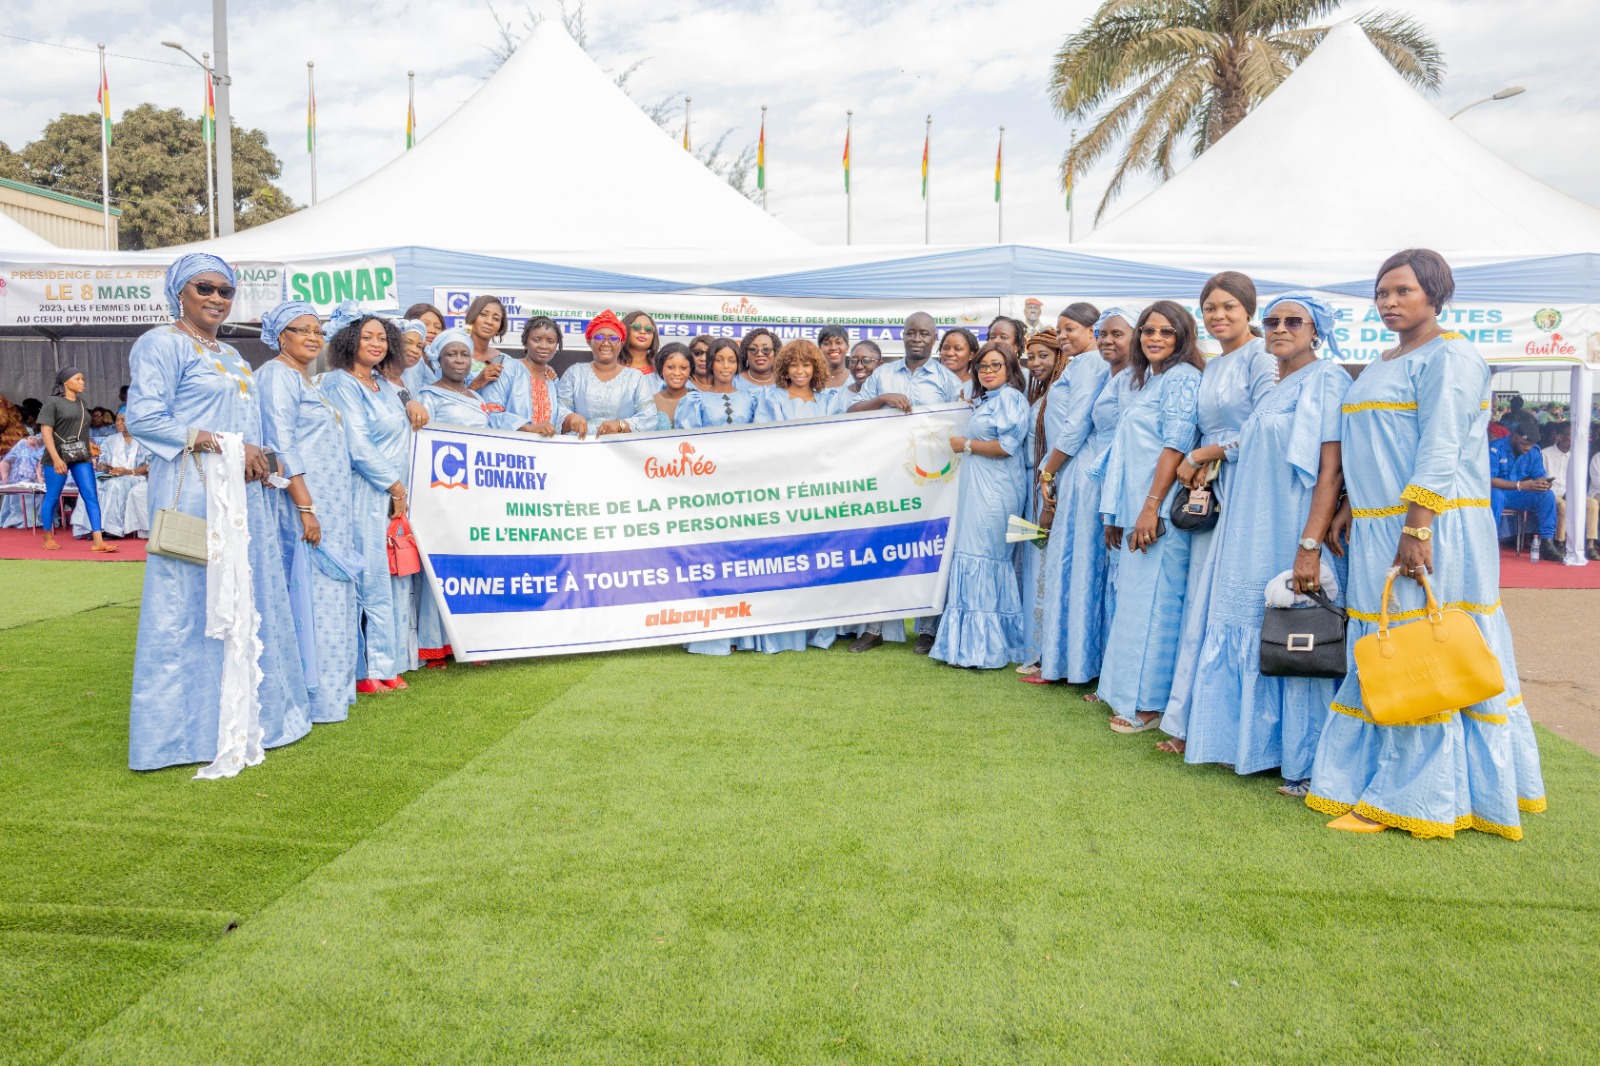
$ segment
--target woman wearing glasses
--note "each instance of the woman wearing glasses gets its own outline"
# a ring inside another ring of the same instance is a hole
[[[1429,577],[1437,601],[1469,612],[1504,671],[1505,692],[1482,703],[1396,726],[1376,726],[1363,709],[1361,679],[1351,669],[1334,696],[1313,763],[1307,805],[1333,818],[1330,829],[1375,833],[1392,826],[1422,837],[1450,837],[1464,827],[1520,840],[1522,815],[1547,808],[1538,749],[1523,702],[1510,630],[1500,603],[1497,517],[1489,507],[1488,429],[1491,397],[1489,367],[1462,334],[1443,331],[1437,319],[1454,292],[1453,275],[1443,256],[1427,249],[1408,249],[1391,256],[1377,272],[1375,309],[1399,343],[1364,369],[1344,397],[1342,434],[1346,500],[1334,522],[1334,539],[1349,530],[1347,601],[1350,644],[1376,630],[1387,572],[1399,569],[1393,590],[1397,622],[1419,618],[1427,612],[1420,578]]]
[[[1179,464],[1178,481],[1192,489],[1205,486],[1207,469],[1220,461],[1219,472],[1210,487],[1226,514],[1230,477],[1228,472],[1237,459],[1237,443],[1244,422],[1277,380],[1278,366],[1251,325],[1258,301],[1253,281],[1241,272],[1225,271],[1209,279],[1201,291],[1202,315],[1207,329],[1223,350],[1206,365],[1198,403],[1200,442]],[[1161,726],[1173,738],[1157,744],[1159,750],[1181,753],[1184,748],[1196,659],[1207,625],[1215,567],[1212,550],[1217,541],[1214,529],[1181,534],[1191,539],[1191,563],[1185,601],[1185,618],[1171,692]]]
[[[249,535],[250,599],[260,621],[254,632],[260,649],[249,665],[260,670],[258,731],[251,729],[247,692],[231,683],[237,672],[224,667],[224,645],[239,653],[233,641],[209,637],[208,567],[153,553],[146,563],[131,699],[129,765],[138,771],[188,763],[210,763],[201,776],[229,776],[262,759],[262,749],[292,742],[310,730],[308,698],[273,518],[261,483],[268,473],[257,384],[248,363],[216,335],[231,309],[236,284],[232,268],[215,256],[197,253],[181,257],[167,271],[165,289],[174,325],[149,330],[136,341],[130,353],[131,380],[126,411],[128,428],[150,455],[149,493],[157,508],[173,507],[193,517],[207,514],[207,487],[196,468],[204,460],[208,476],[221,474],[215,433],[236,433],[244,437],[244,496]],[[222,721],[239,726],[222,733]]]
[[[1189,536],[1169,528],[1166,520],[1177,485],[1176,468],[1197,440],[1198,400],[1203,362],[1196,345],[1196,324],[1187,311],[1173,301],[1157,301],[1140,315],[1130,356],[1130,390],[1108,458],[1101,501],[1108,549],[1125,550],[1118,559],[1116,604],[1096,695],[1115,712],[1109,723],[1114,732],[1133,733],[1157,727],[1168,700],[1183,614],[1191,547]]]
[[[841,395],[845,409],[860,399],[860,392],[864,383],[882,363],[881,347],[869,339],[857,343],[846,358],[845,365],[851,379],[841,387]]]
[[[692,429],[745,424],[753,421],[760,392],[741,388],[737,377],[741,363],[739,344],[728,338],[715,338],[710,343],[708,359],[711,376],[710,385],[688,391],[674,411],[674,425],[678,428]]]
[[[1261,676],[1259,653],[1266,586],[1281,572],[1292,569],[1295,592],[1319,591],[1339,600],[1338,558],[1326,569],[1336,582],[1323,586],[1323,547],[1341,496],[1341,403],[1351,384],[1351,376],[1332,360],[1340,358],[1333,309],[1312,294],[1288,293],[1269,303],[1262,321],[1267,351],[1276,362],[1278,383],[1264,395],[1240,431],[1230,501],[1220,518],[1209,612],[1196,661],[1185,751],[1186,762],[1230,764],[1242,776],[1281,766],[1283,794],[1302,799],[1307,793],[1312,760],[1336,685],[1331,679]],[[1319,358],[1324,347],[1333,358]],[[1343,554],[1336,542],[1332,554]]]
[[[648,376],[655,374],[655,358],[659,350],[660,342],[657,326],[652,317],[642,310],[634,310],[621,319],[625,330],[625,347],[620,360],[622,364]]]
[[[606,310],[592,318],[584,332],[591,349],[592,361],[573,364],[560,378],[558,397],[563,406],[583,420],[584,427],[570,430],[583,435],[590,426],[596,427],[597,435],[652,431],[657,425],[657,410],[652,399],[655,389],[639,372],[622,365],[620,359],[626,335],[625,327],[613,312]]]
[[[948,444],[965,465],[959,511],[954,527],[946,605],[929,656],[955,666],[996,669],[1020,660],[1024,650],[1024,631],[1018,579],[1006,533],[1008,519],[1022,508],[1028,485],[1022,452],[1028,429],[1029,413],[1018,354],[1008,343],[991,342],[981,347],[974,362],[974,408],[964,435],[952,435]]]
[[[691,376],[687,386],[691,390],[707,387],[711,384],[711,375],[708,359],[709,352],[713,338],[706,333],[694,338],[689,345],[689,350],[692,367]]]
[[[310,303],[291,301],[276,306],[261,317],[261,342],[279,354],[257,370],[265,445],[276,454],[287,489],[271,494],[277,517],[277,540],[286,573],[303,586],[290,604],[301,632],[311,634],[312,659],[305,661],[312,723],[344,721],[356,696],[358,641],[358,587],[353,580],[362,558],[355,544],[353,504],[355,489],[350,453],[340,416],[311,377],[311,369],[324,345],[324,330]]]
[[[740,374],[736,384],[740,389],[759,389],[774,386],[777,382],[775,371],[776,357],[780,344],[776,334],[764,328],[759,328],[746,334],[740,343]]]

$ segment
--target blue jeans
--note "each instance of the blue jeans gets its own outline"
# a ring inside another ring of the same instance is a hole
[[[92,463],[83,462],[69,465],[69,474],[75,483],[86,510],[92,532],[99,533],[102,527],[96,487],[96,480]],[[46,490],[41,508],[46,531],[52,531],[55,527],[59,502],[67,480],[67,475],[58,474],[47,456],[41,467]]]
[[[1557,508],[1554,491],[1546,490],[1541,492],[1514,490],[1491,489],[1491,506],[1497,523],[1503,511],[1510,510],[1529,513],[1535,520],[1539,538],[1554,539],[1557,522]]]

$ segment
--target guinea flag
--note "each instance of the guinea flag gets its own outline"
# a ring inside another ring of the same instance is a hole
[[[994,198],[997,203],[1001,201],[1002,163],[1002,159],[1003,143],[997,146],[997,151],[995,171],[995,185]]]
[[[764,115],[761,122],[757,153],[757,188],[765,190],[765,151]]]
[[[102,131],[104,143],[108,146],[112,144],[112,123],[110,97],[107,76],[102,66],[102,80],[97,96],[97,100],[101,106],[102,120]]]
[[[850,134],[847,128],[847,137],[844,145],[843,162],[844,188],[848,194],[850,187]]]

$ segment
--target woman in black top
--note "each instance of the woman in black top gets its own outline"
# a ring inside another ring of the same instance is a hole
[[[52,395],[42,405],[38,418],[47,462],[41,465],[46,488],[42,511],[46,532],[41,547],[47,550],[58,550],[60,546],[53,536],[61,496],[69,475],[76,484],[91,526],[94,552],[116,552],[118,547],[104,543],[93,462],[98,449],[90,442],[88,413],[81,398],[85,385],[81,372],[75,367],[67,367],[58,372]]]

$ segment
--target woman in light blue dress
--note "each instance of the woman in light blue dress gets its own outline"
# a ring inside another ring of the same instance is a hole
[[[1278,383],[1261,399],[1241,430],[1233,472],[1234,486],[1215,532],[1213,553],[1216,572],[1192,689],[1185,758],[1189,763],[1228,763],[1242,776],[1281,766],[1283,795],[1305,797],[1313,756],[1337,683],[1330,679],[1263,676],[1260,671],[1260,644],[1267,583],[1285,570],[1294,571],[1297,592],[1320,589],[1338,601],[1339,590],[1321,585],[1322,547],[1338,507],[1342,484],[1340,436],[1341,405],[1352,379],[1340,365],[1334,312],[1324,301],[1310,294],[1290,292],[1269,302],[1263,320],[1266,347],[1278,365]]]
[[[1378,271],[1374,301],[1385,327],[1398,335],[1399,345],[1363,370],[1344,398],[1342,438],[1347,504],[1335,520],[1335,534],[1349,528],[1348,644],[1376,631],[1386,573],[1397,566],[1393,623],[1422,618],[1426,601],[1417,577],[1427,575],[1439,604],[1469,612],[1502,666],[1506,691],[1482,703],[1404,724],[1379,727],[1363,710],[1360,679],[1353,666],[1338,689],[1315,754],[1307,805],[1334,818],[1329,827],[1362,833],[1397,827],[1420,837],[1450,837],[1464,827],[1520,840],[1522,814],[1546,809],[1538,748],[1523,701],[1509,626],[1499,601],[1499,548],[1489,500],[1488,429],[1491,397],[1489,367],[1473,346],[1458,333],[1442,332],[1437,318],[1454,292],[1450,268],[1436,252],[1412,248],[1392,256]]]
[[[744,335],[739,342],[740,372],[734,383],[738,389],[757,391],[774,386],[777,380],[775,372],[777,352],[782,343],[773,331],[760,327]]]
[[[621,321],[608,309],[592,319],[584,332],[593,353],[592,361],[573,364],[561,377],[557,394],[561,404],[578,415],[600,435],[655,430],[657,423],[657,412],[653,400],[655,389],[641,373],[620,364],[619,357],[626,334]]]
[[[1055,328],[1046,328],[1029,337],[1023,364],[1031,371],[1025,387],[1025,396],[1029,402],[1028,432],[1022,447],[1026,491],[1024,505],[1018,516],[1036,524],[1040,523],[1045,500],[1036,480],[1037,469],[1050,450],[1048,442],[1059,430],[1064,406],[1050,407],[1051,391],[1067,366],[1068,358],[1060,349]],[[1018,673],[1025,676],[1037,676],[1043,614],[1041,603],[1044,579],[1044,545],[1018,544],[1013,554],[1018,576],[1024,624],[1024,651]]]
[[[712,377],[711,384],[689,392],[678,404],[674,412],[675,428],[690,429],[711,428],[716,426],[750,424],[754,419],[756,405],[764,389],[738,388],[740,357],[737,343],[727,338],[716,338],[711,342],[708,357]]]
[[[1028,484],[1022,454],[1029,414],[1018,355],[1008,343],[991,342],[981,347],[974,361],[975,405],[964,434],[951,435],[950,447],[962,457],[960,505],[953,526],[949,578],[945,606],[929,656],[954,666],[995,669],[1020,661],[1025,647],[1022,608],[1012,545],[1006,542],[1008,519],[1023,507]]]
[[[1225,514],[1240,431],[1251,411],[1276,382],[1277,365],[1250,324],[1258,305],[1255,285],[1247,275],[1228,270],[1209,278],[1202,290],[1202,315],[1209,333],[1221,346],[1223,352],[1206,363],[1199,401],[1200,443],[1179,463],[1178,480],[1192,489],[1202,487],[1206,466],[1222,461],[1212,488]],[[1216,566],[1214,529],[1180,534],[1191,538],[1191,561],[1182,638],[1170,696],[1162,720],[1162,730],[1173,738],[1156,744],[1160,751],[1183,752],[1197,655],[1204,636]]]
[[[313,304],[291,300],[275,307],[261,317],[261,340],[279,353],[255,374],[262,399],[264,444],[275,453],[290,488],[271,494],[276,514],[277,540],[286,573],[295,575],[295,554],[304,552],[300,573],[308,586],[299,602],[309,609],[309,617],[296,616],[297,625],[312,635],[313,660],[306,663],[313,724],[344,721],[356,697],[358,645],[358,586],[351,571],[360,564],[353,513],[354,481],[349,450],[340,417],[309,375],[323,347],[323,329]]]
[[[576,415],[560,401],[557,375],[549,368],[550,361],[562,351],[562,336],[559,326],[547,316],[534,316],[525,324],[521,336],[524,356],[504,360],[502,373],[477,393],[484,403],[502,409],[509,417],[503,421],[510,427],[549,436],[553,433],[586,433],[586,421]],[[430,351],[441,351],[441,345],[430,342]],[[461,337],[471,340],[464,332],[457,330]]]
[[[1202,359],[1196,347],[1194,319],[1173,301],[1158,301],[1141,313],[1130,355],[1131,387],[1107,461],[1101,505],[1105,517],[1107,548],[1124,550],[1118,560],[1116,605],[1096,695],[1112,709],[1111,729],[1125,734],[1157,727],[1169,697],[1183,615],[1192,539],[1167,525],[1167,515],[1177,488],[1176,468],[1196,440]]]
[[[975,335],[967,328],[955,327],[945,331],[940,341],[938,352],[940,362],[958,378],[961,384],[960,399],[970,403],[973,399],[974,379],[972,368],[974,357],[980,345]]]
[[[318,381],[323,394],[340,413],[355,475],[352,508],[355,546],[364,560],[359,597],[361,613],[361,666],[358,670],[357,692],[374,694],[408,687],[401,674],[419,667],[416,607],[416,575],[400,577],[389,574],[386,534],[392,517],[409,512],[407,484],[411,465],[412,425],[399,390],[388,378],[388,370],[401,361],[399,332],[388,320],[365,314],[333,334],[328,360],[331,370]]]
[[[42,484],[41,466],[45,457],[42,437],[36,432],[16,442],[0,461],[3,471],[0,475],[0,483],[7,485]],[[19,528],[40,526],[37,498],[26,494],[8,494],[0,498],[0,528]]]
[[[254,605],[259,617],[261,679],[257,689],[263,748],[290,743],[310,731],[309,702],[288,602],[287,583],[270,506],[261,481],[266,476],[260,398],[250,365],[230,346],[217,340],[217,331],[230,313],[235,276],[230,266],[215,256],[196,253],[181,257],[167,271],[165,289],[174,324],[145,332],[132,346],[126,420],[131,432],[150,455],[149,494],[155,508],[172,508],[182,465],[188,465],[176,507],[189,515],[206,514],[206,488],[196,472],[197,452],[217,451],[212,433],[241,433],[246,443],[246,502]],[[223,640],[207,636],[207,567],[153,553],[147,558],[134,664],[130,718],[129,766],[136,770],[214,761],[218,753]]]
[[[1099,314],[1092,331],[1098,346],[1075,356],[1064,374],[1066,413],[1050,454],[1041,466],[1041,483],[1054,503],[1050,537],[1046,547],[1040,671],[1035,680],[1040,684],[1064,680],[1085,685],[1098,677],[1115,601],[1111,579],[1115,555],[1108,555],[1100,506],[1103,465],[1117,430],[1128,378],[1127,367],[1136,315],[1117,307]]]
[[[691,390],[689,386],[693,368],[692,358],[687,347],[679,342],[671,342],[661,347],[656,354],[653,378],[660,385],[653,398],[657,413],[656,430],[673,429],[675,416],[679,404]]]

